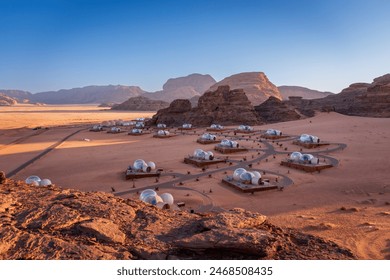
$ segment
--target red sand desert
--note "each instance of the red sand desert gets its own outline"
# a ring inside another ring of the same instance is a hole
[[[110,192],[115,188],[115,195],[138,198],[137,192],[145,188],[159,186],[161,190],[172,193],[176,202],[186,202],[183,210],[208,211],[217,211],[239,207],[267,215],[273,224],[284,227],[290,227],[331,240],[344,247],[348,248],[361,259],[390,259],[390,165],[389,160],[390,118],[369,118],[345,116],[335,113],[318,113],[314,118],[254,127],[257,131],[272,128],[279,129],[286,135],[314,134],[331,145],[303,151],[323,151],[319,154],[339,160],[338,166],[316,173],[309,173],[281,166],[280,162],[288,155],[277,153],[259,161],[255,160],[267,153],[267,144],[258,142],[260,134],[243,136],[239,143],[251,150],[247,152],[228,155],[233,164],[225,163],[213,165],[204,171],[191,165],[184,164],[183,159],[197,148],[213,151],[214,145],[200,145],[195,141],[207,128],[200,128],[166,139],[153,138],[153,133],[133,137],[126,132],[115,134],[88,131],[92,124],[115,119],[131,120],[140,117],[151,117],[154,112],[138,113],[103,111],[95,106],[14,106],[0,109],[0,169],[8,174],[51,147],[50,152],[14,174],[13,179],[24,180],[31,175],[49,178],[58,186],[86,191],[101,191]],[[294,182],[282,190],[274,190],[251,194],[240,192],[222,184],[221,179],[231,174],[237,164],[243,164],[253,160],[252,169],[265,171],[264,178],[280,182],[287,177]],[[157,167],[164,170],[158,182],[153,177],[127,181],[123,177],[126,168],[139,158],[155,162]],[[292,144],[291,138],[267,142],[278,152],[287,152],[299,151],[300,147]],[[345,148],[333,151],[339,145],[346,144]],[[75,132],[64,142],[59,141]],[[214,151],[217,157],[226,157]],[[40,125],[43,129],[31,130]],[[233,137],[232,131],[228,136]]]

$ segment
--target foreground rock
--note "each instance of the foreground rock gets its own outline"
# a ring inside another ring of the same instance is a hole
[[[303,117],[302,114],[299,114],[296,109],[292,106],[274,97],[270,97],[267,101],[257,106],[255,106],[255,110],[258,116],[260,122],[267,123],[290,121],[299,119]]]
[[[138,201],[121,199],[110,194],[99,192],[83,192],[51,186],[46,188],[29,186],[24,183],[3,179],[0,185],[0,259],[354,259],[351,252],[323,239],[288,229],[282,229],[270,224],[265,216],[240,209],[233,209],[223,213],[193,214],[182,211],[161,210]]]
[[[173,101],[168,108],[159,111],[153,117],[150,124],[154,125],[159,123],[163,123],[174,126],[181,125],[184,123],[190,123],[196,126],[208,126],[213,123],[217,123],[225,125],[238,124],[246,124],[253,125],[259,123],[254,107],[252,106],[245,93],[242,89],[230,90],[229,86],[220,86],[214,91],[209,91],[205,93],[199,98],[197,107],[193,108],[190,101],[188,100],[181,99]]]
[[[220,86],[224,85],[228,85],[232,89],[243,89],[249,100],[253,106],[259,105],[272,96],[278,98],[276,99],[283,100],[278,89],[274,84],[270,82],[266,75],[262,72],[246,72],[233,75],[226,78],[210,87],[209,91],[214,91]]]
[[[169,107],[169,103],[164,101],[158,100],[152,100],[148,98],[141,96],[137,96],[139,97],[133,97],[124,102],[123,103],[112,106],[111,110],[119,110],[140,111],[157,111],[161,109]]]

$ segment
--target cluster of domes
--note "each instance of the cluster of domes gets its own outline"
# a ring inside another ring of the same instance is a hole
[[[303,154],[299,152],[293,152],[292,154],[291,152],[290,159],[291,161],[299,163],[313,164],[317,164],[319,163],[319,159],[316,157],[310,154]]]
[[[239,147],[239,143],[236,141],[231,140],[227,139],[223,139],[220,144],[221,146],[226,147],[233,148],[237,148]]]
[[[25,180],[25,183],[30,185],[37,186],[47,186],[52,185],[52,183],[50,179],[42,179],[38,176],[34,175],[30,176]]]
[[[320,139],[316,136],[311,135],[307,134],[302,134],[299,139],[299,141],[306,143],[319,143],[320,141]]]
[[[156,166],[154,162],[150,161],[146,163],[145,161],[141,159],[138,159],[134,161],[133,165],[128,168],[136,172],[144,172],[148,173],[156,169]]]
[[[239,168],[235,170],[233,174],[233,179],[236,181],[246,184],[260,185],[261,183],[261,174],[257,171],[247,171],[247,170],[243,168]]]
[[[210,151],[207,152],[202,150],[203,149],[196,149],[193,154],[193,157],[201,160],[213,160],[214,158],[214,154]]]
[[[206,133],[202,135],[201,138],[201,139],[206,140],[216,140],[216,135],[210,134],[211,133]]]

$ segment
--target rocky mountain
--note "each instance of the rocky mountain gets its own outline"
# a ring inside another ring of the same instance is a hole
[[[115,105],[110,109],[115,110],[120,110],[139,111],[157,111],[161,109],[169,107],[169,103],[164,101],[158,100],[152,100],[143,96],[136,96],[138,97],[134,97],[130,98],[126,101],[120,104]]]
[[[302,115],[298,113],[296,109],[292,106],[280,100],[275,97],[271,96],[268,100],[259,105],[254,107],[256,112],[258,116],[259,121],[263,123],[272,123],[289,121],[296,120],[302,118]]]
[[[41,102],[49,104],[86,104],[115,103],[120,103],[125,101],[131,97],[138,96],[145,92],[140,87],[136,86],[109,85],[107,86],[90,86],[79,88],[68,89],[64,89],[57,91],[42,92],[34,94],[32,99],[36,102]]]
[[[355,83],[351,85],[338,94],[326,96],[325,98],[308,100],[297,98],[293,98],[286,102],[294,107],[304,114],[310,116],[313,111],[334,111],[342,114],[369,117],[390,117],[390,74],[385,75],[374,79],[374,80],[371,84],[363,83]]]
[[[151,124],[163,123],[174,126],[181,125],[184,123],[191,123],[196,126],[208,126],[213,123],[217,123],[225,125],[234,124],[247,124],[251,125],[258,124],[257,116],[255,111],[244,91],[241,89],[230,90],[229,86],[219,86],[216,90],[206,92],[199,98],[197,107],[192,108],[190,100],[176,100],[172,102],[168,108],[160,110],[152,117]]]
[[[278,89],[274,84],[269,81],[266,75],[262,72],[244,72],[246,73],[241,73],[230,76],[224,79],[210,87],[209,91],[215,91],[219,86],[224,85],[228,85],[232,89],[243,89],[253,106],[259,105],[266,100],[271,96],[273,96],[281,100],[283,99]]]
[[[187,76],[169,79],[163,86],[163,90],[149,93],[144,93],[143,96],[152,99],[157,100],[161,100],[171,102],[176,99],[189,99],[196,96],[200,96],[212,85],[216,82],[210,75],[192,74]]]
[[[334,94],[335,93],[329,92],[325,92],[309,89],[304,87],[294,86],[279,86],[278,88],[283,100],[288,100],[289,95],[290,96],[297,96],[301,97],[305,99],[314,99],[326,97],[326,96]]]
[[[14,105],[18,103],[16,99],[10,97],[1,93],[0,94],[0,106],[9,106]]]
[[[7,260],[25,259],[38,260],[64,260],[83,259],[87,260],[108,259],[174,259],[345,259],[356,259],[349,250],[342,248],[330,241],[290,229],[282,229],[271,224],[265,216],[238,208],[219,213],[191,213],[184,211],[163,210],[136,200],[124,199],[102,192],[83,192],[70,189],[62,189],[56,186],[36,187],[4,178],[4,173],[0,173],[0,259]]]
[[[16,90],[1,90],[0,88],[0,94],[2,94],[12,98],[16,100],[20,103],[27,103],[31,100],[33,99],[33,95],[29,92],[28,91]]]

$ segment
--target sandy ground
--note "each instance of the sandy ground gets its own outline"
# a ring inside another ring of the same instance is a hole
[[[352,250],[361,259],[390,259],[390,189],[389,160],[390,119],[351,117],[333,113],[320,113],[315,118],[256,127],[257,130],[273,128],[282,130],[284,134],[298,135],[305,133],[317,135],[324,141],[347,144],[346,149],[329,152],[336,144],[314,149],[314,151],[323,151],[319,155],[330,156],[340,161],[338,166],[318,173],[307,173],[281,166],[279,162],[287,156],[279,154],[254,162],[252,168],[265,172],[264,177],[275,183],[286,176],[294,181],[293,185],[285,187],[283,191],[274,190],[252,194],[245,194],[223,185],[220,179],[232,173],[232,168],[244,160],[254,160],[266,153],[267,145],[258,141],[255,136],[244,136],[240,144],[251,149],[261,149],[229,155],[234,164],[223,163],[212,166],[205,171],[183,163],[183,158],[198,148],[213,150],[214,145],[200,145],[195,141],[204,130],[200,128],[175,137],[164,139],[153,138],[151,134],[132,136],[126,133],[112,134],[104,132],[89,132],[87,123],[115,119],[127,120],[142,116],[149,116],[153,113],[137,114],[125,112],[107,112],[92,106],[52,106],[48,107],[10,107],[0,110],[0,169],[8,173],[73,132],[85,128],[30,165],[16,173],[13,178],[23,180],[31,174],[50,179],[57,185],[88,191],[113,191],[120,196],[137,198],[141,189],[159,187],[159,193],[171,192],[177,201],[186,202],[185,210],[210,211],[240,207],[267,215],[272,223],[285,227],[291,227],[329,239]],[[157,182],[155,178],[146,178],[128,182],[124,178],[124,170],[138,158],[156,162],[158,168],[164,168],[163,174]],[[291,152],[301,149],[288,139],[284,141],[268,141],[278,152]],[[38,125],[51,127],[35,131],[30,129]],[[226,157],[216,152],[216,157]]]

